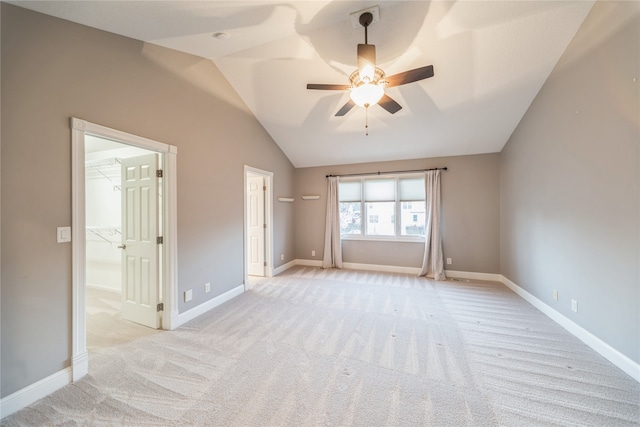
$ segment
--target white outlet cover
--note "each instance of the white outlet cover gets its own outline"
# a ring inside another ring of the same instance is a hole
[[[184,292],[184,298],[185,302],[188,302],[192,300],[192,291],[191,289]]]
[[[57,227],[57,243],[60,243],[71,242],[71,227],[67,226],[68,227]]]

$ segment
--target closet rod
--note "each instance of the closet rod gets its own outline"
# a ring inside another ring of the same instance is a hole
[[[438,168],[422,169],[416,170],[394,171],[379,172],[361,173],[348,174],[334,175],[326,175],[326,177],[336,177],[359,176],[375,175],[398,174],[404,174],[430,171],[435,170],[440,170],[447,171],[449,167],[441,167],[443,168]]]

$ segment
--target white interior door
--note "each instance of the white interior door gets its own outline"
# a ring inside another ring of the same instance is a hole
[[[159,301],[158,264],[159,249],[157,240],[158,234],[158,180],[156,173],[158,166],[158,156],[156,153],[122,160],[122,252],[122,271],[123,295],[122,318],[153,328],[158,328],[160,319],[156,308]]]
[[[247,270],[249,275],[261,276],[265,276],[265,233],[266,229],[264,205],[265,193],[265,188],[264,177],[260,176],[248,176],[247,181],[247,251],[247,264],[248,262]]]

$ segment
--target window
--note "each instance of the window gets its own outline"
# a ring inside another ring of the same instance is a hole
[[[395,238],[412,240],[425,234],[425,199],[424,178],[420,176],[404,176],[396,176],[344,179],[339,182],[340,227],[342,236],[348,238],[374,238],[391,239]]]
[[[339,182],[339,199],[340,225],[341,235],[347,235],[351,234],[360,235],[362,228],[361,220],[362,216],[361,191],[361,186],[360,182]]]

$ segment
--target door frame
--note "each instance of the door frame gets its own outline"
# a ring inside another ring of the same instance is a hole
[[[265,277],[273,277],[273,271],[273,211],[273,172],[263,170],[248,165],[244,165],[244,183],[243,194],[244,208],[243,231],[243,258],[244,280],[244,287],[245,291],[249,290],[248,272],[247,255],[248,247],[247,243],[248,229],[247,223],[248,219],[247,202],[248,193],[247,191],[248,175],[259,175],[263,177],[266,186],[264,211],[266,228],[265,237],[265,259],[266,263],[265,270]]]
[[[162,262],[162,279],[161,283],[164,308],[162,315],[162,329],[172,330],[178,323],[177,268],[177,147],[109,128],[72,117],[70,123],[72,134],[72,284],[72,381],[77,381],[88,373],[88,355],[86,346],[86,237],[83,231],[86,227],[85,192],[85,135],[88,134],[116,141],[128,145],[146,149],[163,154],[161,166],[164,172],[162,184],[163,239]]]

